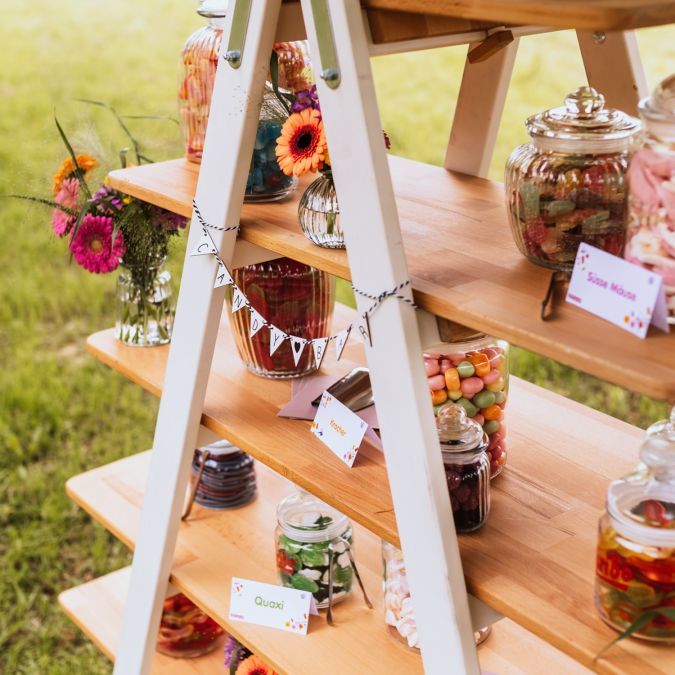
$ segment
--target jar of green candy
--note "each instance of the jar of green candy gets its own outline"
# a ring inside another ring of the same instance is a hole
[[[287,497],[279,503],[277,510],[277,526],[275,532],[276,560],[279,579],[283,586],[311,592],[319,609],[343,600],[351,591],[353,578],[351,551],[353,540],[352,526],[348,518],[307,492],[298,492]]]
[[[507,162],[505,177],[505,193],[512,232],[518,248],[532,262],[559,271],[572,271],[579,244],[583,242],[615,255],[621,255],[624,248],[627,224],[627,192],[625,179],[631,150],[641,128],[640,121],[618,110],[606,108],[603,96],[591,87],[581,87],[565,98],[565,104],[530,117],[525,124],[532,141],[515,149]]]

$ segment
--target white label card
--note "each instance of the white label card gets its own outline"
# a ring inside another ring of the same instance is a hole
[[[567,295],[566,301],[611,322],[641,338],[645,337],[650,323],[668,333],[667,310],[663,281],[660,276],[632,263],[582,242],[579,247]]]
[[[313,613],[310,609],[313,598],[312,593],[295,589],[233,577],[231,589],[229,619],[278,629],[289,632],[307,634],[309,615]]]
[[[317,413],[311,426],[311,432],[325,444],[337,456],[351,468],[355,460],[358,451],[368,426],[366,422],[335,398],[324,391]]]

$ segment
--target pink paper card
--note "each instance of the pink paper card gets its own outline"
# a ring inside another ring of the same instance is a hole
[[[667,310],[663,281],[660,276],[632,263],[582,242],[579,247],[567,295],[566,301],[615,324],[641,338],[645,337],[650,323],[668,333]]]

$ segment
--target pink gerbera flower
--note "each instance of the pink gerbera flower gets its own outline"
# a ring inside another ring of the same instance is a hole
[[[108,273],[116,269],[125,251],[125,247],[122,233],[118,231],[113,247],[112,245],[113,221],[110,217],[87,214],[82,221],[75,237],[71,242],[70,248],[77,263],[87,270],[94,273]]]
[[[78,179],[65,179],[62,183],[59,191],[55,197],[55,202],[60,205],[72,210],[78,210],[78,202],[80,185]],[[52,211],[52,225],[54,233],[58,236],[62,237],[67,234],[75,221],[76,217],[57,208]]]

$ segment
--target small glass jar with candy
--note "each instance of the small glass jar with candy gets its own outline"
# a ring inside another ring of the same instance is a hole
[[[641,128],[640,121],[618,110],[605,108],[603,96],[591,87],[581,87],[566,97],[564,106],[551,109],[528,118],[526,126],[532,141],[514,150],[506,164],[505,189],[512,233],[519,250],[532,262],[559,271],[571,271],[579,244],[584,242],[615,255],[621,255],[624,248],[627,219],[627,196],[625,177],[633,142]]]
[[[481,527],[486,521],[490,508],[490,461],[487,454],[488,442],[487,435],[476,421],[469,419],[463,407],[449,402],[440,408],[437,417],[437,427],[456,531],[460,533],[471,532]]]
[[[504,467],[507,457],[506,430],[504,414],[508,396],[509,368],[509,347],[508,342],[491,337],[450,321],[439,319],[440,338],[445,342],[433,346],[424,355],[425,370],[435,413],[450,400],[463,407],[468,416],[480,424],[488,437],[488,450],[491,477],[498,475]]]
[[[330,335],[330,330],[335,298],[335,278],[320,270],[287,258],[281,258],[272,261],[250,265],[232,271],[233,280],[247,298],[251,305],[265,321],[286,333],[309,340]],[[270,329],[265,326],[251,334],[251,313],[245,308],[232,314],[232,297],[228,292],[227,300],[230,319],[239,355],[249,370],[258,375],[271,378],[291,378],[304,376],[318,370],[311,346],[306,346],[296,363],[290,341],[286,339],[272,354],[270,347]]]
[[[629,200],[629,229],[625,252],[626,259],[662,276],[664,281],[670,323],[675,325],[675,75],[671,75],[660,83],[651,96],[641,100],[639,110],[646,132],[643,147],[637,151],[631,160],[628,172]]]
[[[634,637],[663,642],[675,642],[675,496],[675,407],[669,419],[658,422],[648,429],[640,453],[641,463],[634,473],[612,483],[609,487],[605,514],[600,519],[596,566],[595,603],[601,618],[614,629],[623,632],[639,620],[638,628],[633,633]]]
[[[167,598],[164,603],[156,649],[161,653],[176,658],[193,658],[212,652],[218,645],[218,638],[224,634],[223,628],[207,615],[181,592]]]
[[[281,585],[312,593],[318,608],[324,608],[341,601],[351,592],[353,579],[351,551],[353,544],[352,525],[346,516],[306,492],[299,492],[289,496],[280,502],[277,509],[277,526],[275,532],[277,570]]]

